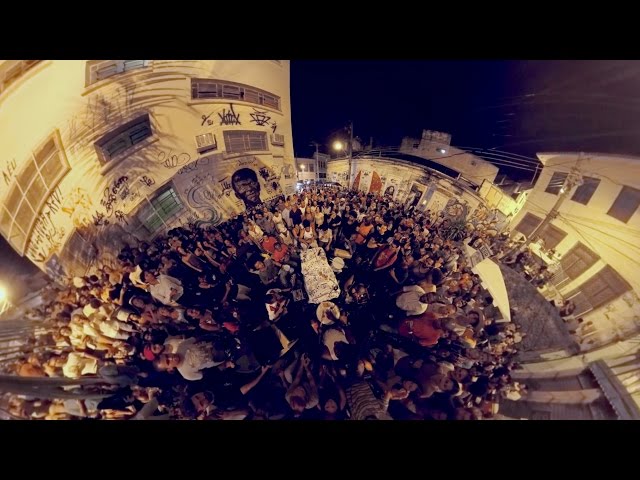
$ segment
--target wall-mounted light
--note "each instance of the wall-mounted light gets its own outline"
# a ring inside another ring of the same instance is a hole
[[[446,149],[441,147],[440,147],[436,149],[437,152],[443,154],[447,153],[446,152]]]

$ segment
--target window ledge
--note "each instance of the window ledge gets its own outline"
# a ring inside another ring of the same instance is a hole
[[[107,163],[103,165],[100,170],[100,174],[104,175],[120,164],[132,155],[149,146],[159,141],[159,137],[152,137],[141,142],[137,144],[131,148],[112,159]]]
[[[27,80],[31,78],[35,75],[39,73],[44,69],[52,64],[52,60],[44,60],[39,63],[27,71],[12,83],[4,90],[0,94],[0,104],[7,98],[11,95],[11,93]]]
[[[153,66],[153,62],[151,65],[126,72],[119,73],[85,86],[85,88],[81,96],[86,96],[92,93],[101,88],[113,83],[122,83],[122,80],[127,80],[139,74],[144,73],[148,73],[153,72],[154,64]]]
[[[192,99],[186,103],[188,106],[192,106],[206,104],[231,104],[243,106],[252,107],[256,109],[263,110],[279,114],[283,114],[282,110],[274,109],[276,108],[249,102],[235,99],[227,98],[211,98],[209,99]]]

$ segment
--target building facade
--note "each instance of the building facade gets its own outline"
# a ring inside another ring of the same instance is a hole
[[[97,257],[106,258],[121,246],[136,239],[150,239],[171,228],[189,223],[201,225],[216,224],[243,211],[246,207],[294,191],[296,179],[293,153],[289,89],[289,62],[282,60],[239,61],[225,60],[193,61],[181,60],[48,60],[44,61],[3,61],[0,65],[0,150],[2,154],[0,190],[0,232],[18,253],[31,259],[39,268],[54,276],[81,272]]]
[[[600,154],[558,153],[544,153],[538,155],[544,167],[524,206],[513,219],[510,225],[511,232],[528,238],[534,234],[540,238],[529,247],[539,261],[548,265],[554,276],[544,294],[558,301],[571,300],[576,304],[575,317],[582,317],[586,326],[580,329],[576,338],[582,351],[594,350],[637,334],[640,330],[640,278],[638,274],[640,245],[640,158]],[[537,228],[548,216],[551,221],[545,226]]]
[[[400,152],[420,157],[435,162],[458,172],[463,180],[474,186],[480,186],[483,181],[494,182],[499,170],[497,166],[477,156],[450,145],[451,141],[451,134],[429,130],[423,130],[422,137],[418,139],[406,137],[402,140]]]

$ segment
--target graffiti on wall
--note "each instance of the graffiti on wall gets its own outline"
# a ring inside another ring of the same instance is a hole
[[[405,203],[406,207],[416,207],[425,191],[424,185],[419,184],[417,183],[413,183],[410,190]]]
[[[105,213],[107,217],[112,217],[114,206],[118,201],[118,197],[122,200],[126,198],[130,193],[128,181],[129,180],[127,176],[122,176],[114,181],[112,185],[106,187],[103,193],[103,197],[100,202],[105,209]]]
[[[53,253],[61,248],[61,243],[65,236],[65,229],[54,221],[55,214],[61,210],[63,203],[63,198],[59,189],[60,188],[56,188],[47,200],[41,212],[34,225],[29,241],[26,254],[29,258],[36,262],[45,262]]]
[[[3,168],[2,172],[4,181],[6,185],[9,185],[11,182],[15,172],[17,164],[15,158],[10,161],[5,163],[5,165]]]
[[[210,161],[210,157],[201,157],[190,163],[180,168],[177,172],[178,176],[196,171],[200,167],[209,165]]]
[[[139,180],[140,183],[145,186],[149,187],[155,184],[156,183],[154,179],[153,178],[146,175],[143,175]]]
[[[235,112],[233,108],[233,104],[229,104],[229,110],[223,109],[221,113],[217,113],[220,119],[220,126],[235,125],[241,125],[240,118],[240,114]]]
[[[64,268],[60,263],[58,256],[54,252],[45,264],[45,273],[53,280],[57,282],[62,282],[67,276]]]
[[[281,178],[287,179],[292,179],[294,176],[294,167],[290,164],[286,164],[281,167]]]
[[[260,111],[254,108],[254,112],[250,114],[251,119],[250,121],[258,126],[262,126],[269,125],[271,118],[266,111]]]
[[[78,228],[83,227],[90,224],[92,220],[91,215],[93,208],[93,203],[89,194],[84,188],[78,187],[72,190],[66,197],[60,210],[70,217],[75,227]]]
[[[132,108],[136,85],[132,84],[116,88],[112,94],[107,95],[99,92],[95,92],[88,97],[82,124],[91,131],[103,124],[118,123],[124,120],[129,114]]]
[[[191,161],[191,155],[185,152],[177,154],[173,154],[171,150],[167,151],[169,152],[160,151],[157,156],[158,162],[162,164],[169,169],[173,168],[180,167],[187,164]]]
[[[212,113],[208,114],[210,115],[202,115],[201,117],[202,123],[201,121],[201,126],[204,126],[205,124],[205,123],[210,126],[213,125],[214,121],[209,118],[214,114]]]

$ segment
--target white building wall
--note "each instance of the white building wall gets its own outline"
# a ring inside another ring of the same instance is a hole
[[[82,60],[43,61],[32,69],[0,96],[0,172],[0,204],[7,202],[11,186],[35,149],[52,135],[58,136],[70,169],[50,198],[44,199],[25,254],[42,269],[51,258],[59,253],[76,228],[91,230],[100,238],[101,229],[115,227],[124,235],[134,229],[136,222],[131,216],[159,188],[171,181],[186,210],[175,221],[187,218],[214,223],[243,211],[244,205],[229,188],[230,175],[239,167],[253,168],[258,174],[262,201],[295,190],[295,183],[289,90],[289,62],[268,60],[252,61],[213,60],[209,61],[155,60],[147,67],[118,74],[86,87],[86,61]],[[240,83],[269,92],[280,97],[280,110],[246,102],[227,99],[191,99],[191,77],[216,79]],[[130,149],[121,157],[104,165],[99,162],[94,143],[109,131],[147,112],[151,120],[153,136]],[[268,140],[273,132],[284,135],[284,147],[268,143],[268,151],[227,154],[223,136],[224,130],[253,130],[266,132]],[[211,132],[217,140],[218,148],[203,155],[197,154],[195,136]],[[230,111],[231,103],[241,125],[222,125],[222,116]],[[7,221],[0,216],[0,233],[8,237]],[[269,118],[267,123],[256,122],[256,111]]]
[[[477,185],[481,185],[483,181],[493,182],[498,174],[498,167],[474,155],[467,153],[462,150],[452,146],[449,143],[451,139],[447,134],[434,135],[435,132],[425,130],[421,139],[417,142],[413,139],[404,139],[401,145],[400,151],[407,154],[414,155],[431,160],[435,162],[458,171],[467,180]]]
[[[640,159],[603,154],[593,155],[586,154],[577,166],[583,175],[600,179],[600,184],[587,205],[570,200],[575,189],[569,193],[559,209],[560,216],[551,223],[568,234],[555,249],[561,257],[579,241],[600,256],[601,260],[575,279],[561,288],[558,292],[563,296],[573,291],[599,271],[604,265],[609,265],[631,285],[634,290],[583,316],[586,321],[592,321],[597,328],[597,333],[593,338],[596,342],[583,348],[592,350],[619,338],[625,338],[640,330],[640,277],[637,272],[640,267],[640,211],[636,211],[626,224],[606,214],[624,185],[640,189]],[[579,154],[540,154],[539,157],[545,166],[521,211],[513,219],[509,228],[514,229],[527,212],[542,218],[553,208],[559,196],[544,192],[554,172],[569,172],[576,163]]]

